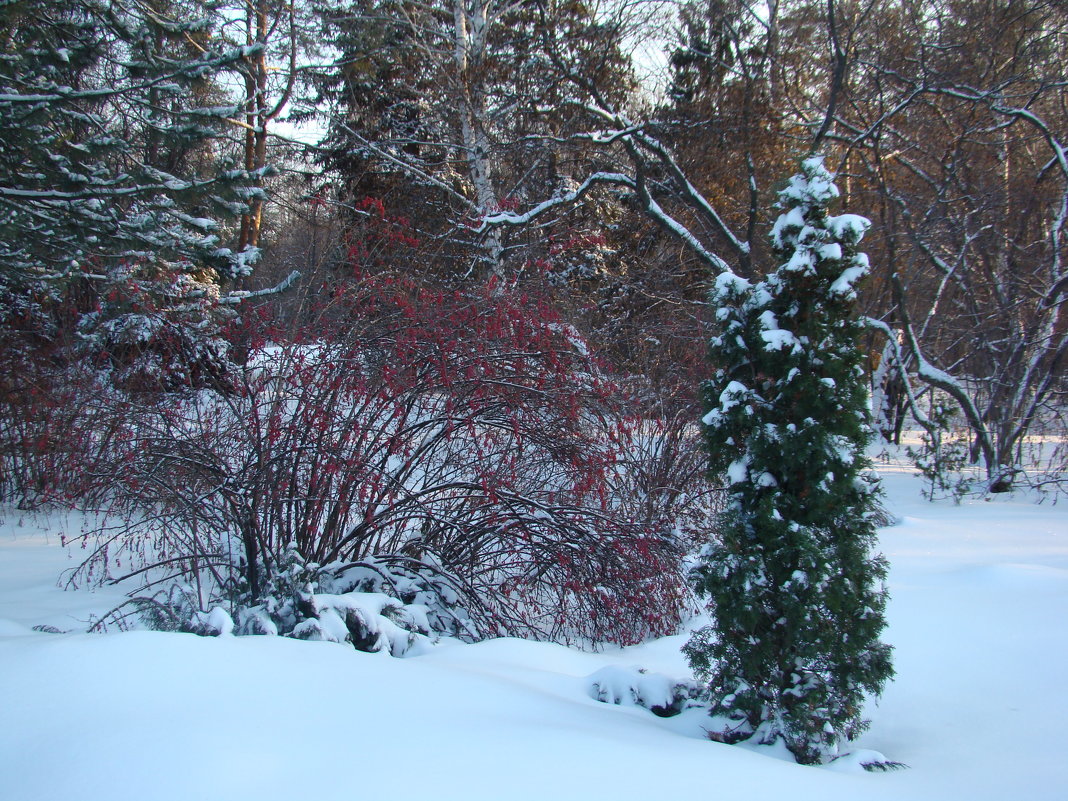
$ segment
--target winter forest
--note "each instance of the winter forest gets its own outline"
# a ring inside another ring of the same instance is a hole
[[[991,798],[1054,798],[1068,777],[1054,744],[1068,703],[1056,671],[1068,652],[1049,641],[1068,609],[1068,34],[1068,6],[1050,0],[0,0],[0,703],[13,717],[0,739],[0,798],[278,799],[292,797],[645,799],[708,791],[772,798]]]

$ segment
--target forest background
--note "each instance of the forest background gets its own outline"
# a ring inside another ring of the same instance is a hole
[[[142,2],[21,0],[0,5],[0,402],[0,490],[25,507],[62,499],[104,515],[78,580],[144,575],[146,584],[129,614],[156,615],[156,624],[211,629],[211,601],[224,596],[239,627],[330,639],[333,625],[383,648],[348,612],[305,589],[378,590],[431,609],[431,619],[404,626],[478,638],[502,632],[572,642],[632,642],[674,630],[685,604],[682,556],[707,537],[721,496],[698,437],[713,278],[725,271],[756,280],[776,267],[769,240],[777,194],[804,156],[818,152],[838,178],[840,208],[869,217],[864,349],[875,424],[891,443],[916,429],[915,455],[936,493],[1001,492],[1025,484],[1053,493],[1064,489],[1068,177],[1066,85],[1068,11],[1055,1],[582,3],[528,2]],[[663,72],[655,82],[635,46],[663,42]],[[299,126],[322,134],[297,142]]]

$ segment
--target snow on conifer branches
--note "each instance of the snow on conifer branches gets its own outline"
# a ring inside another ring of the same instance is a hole
[[[781,739],[800,763],[820,763],[836,756],[841,743],[865,730],[861,709],[865,692],[878,693],[892,673],[889,647],[879,641],[886,601],[884,560],[868,552],[875,540],[874,506],[878,492],[863,452],[870,437],[861,356],[855,344],[861,325],[853,315],[856,283],[867,272],[867,258],[855,249],[870,223],[857,215],[829,216],[826,208],[839,194],[820,157],[811,157],[779,196],[783,211],[770,234],[780,267],[762,281],[751,283],[728,273],[718,277],[711,294],[720,331],[711,341],[711,356],[718,369],[704,387],[709,410],[704,419],[712,474],[726,475],[731,501],[722,519],[719,540],[704,547],[695,575],[698,590],[708,598],[716,623],[696,633],[685,651],[698,674],[709,682],[716,724],[711,737],[730,743],[750,739],[767,745]]]

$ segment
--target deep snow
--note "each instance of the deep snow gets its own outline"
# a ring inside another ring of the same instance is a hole
[[[123,598],[118,590],[63,592],[55,586],[58,573],[75,562],[59,544],[59,534],[81,524],[76,516],[34,517],[6,507],[0,515],[0,799],[14,801],[348,799],[425,799],[575,801],[717,797],[756,799],[1062,800],[1068,796],[1065,720],[1068,716],[1068,517],[1066,505],[1034,504],[1024,497],[932,505],[920,499],[920,480],[901,468],[884,468],[889,505],[903,522],[880,533],[892,569],[888,639],[895,647],[896,678],[869,712],[873,727],[856,745],[908,764],[910,769],[883,774],[860,771],[862,753],[824,768],[802,768],[773,754],[703,740],[699,710],[663,720],[640,708],[602,704],[591,698],[588,678],[609,666],[639,666],[677,678],[688,677],[679,635],[632,648],[589,654],[554,645],[503,639],[468,646],[449,642],[411,659],[359,653],[344,645],[269,637],[211,638],[143,631],[106,634],[54,634],[31,631],[33,624],[76,630]]]

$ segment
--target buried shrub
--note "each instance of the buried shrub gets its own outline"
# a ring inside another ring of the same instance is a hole
[[[704,702],[705,692],[701,686],[691,681],[679,681],[659,673],[651,673],[644,668],[636,667],[625,668],[617,665],[608,665],[587,677],[587,691],[592,699],[605,703],[624,706],[638,706],[649,710],[659,717],[673,717],[688,708],[708,706]]]
[[[291,548],[281,570],[272,574],[262,599],[256,604],[245,593],[235,593],[237,598],[204,600],[202,588],[178,581],[152,593],[139,593],[95,622],[89,630],[105,630],[113,626],[125,629],[132,617],[156,630],[186,632],[202,636],[245,635],[280,635],[299,639],[349,643],[358,650],[402,656],[442,634],[471,639],[478,636],[447,576],[439,575],[427,579],[425,569],[389,567],[377,559],[325,568],[306,562]]]
[[[189,393],[138,407],[94,482],[110,493],[108,524],[89,535],[94,548],[75,577],[115,575],[128,565],[144,580],[143,595],[177,580],[195,588],[200,611],[220,603],[235,617],[258,609],[279,628],[280,582],[297,558],[314,569],[320,596],[370,591],[410,600],[429,609],[428,628],[470,639],[504,634],[572,642],[634,642],[675,628],[680,601],[679,554],[669,521],[648,510],[635,518],[611,491],[627,467],[623,446],[640,426],[622,416],[619,389],[596,372],[571,331],[534,299],[486,292],[470,298],[366,279],[338,298],[326,321],[286,343],[250,343],[248,361],[234,391]],[[321,612],[306,603],[292,629],[313,618],[322,624]]]

